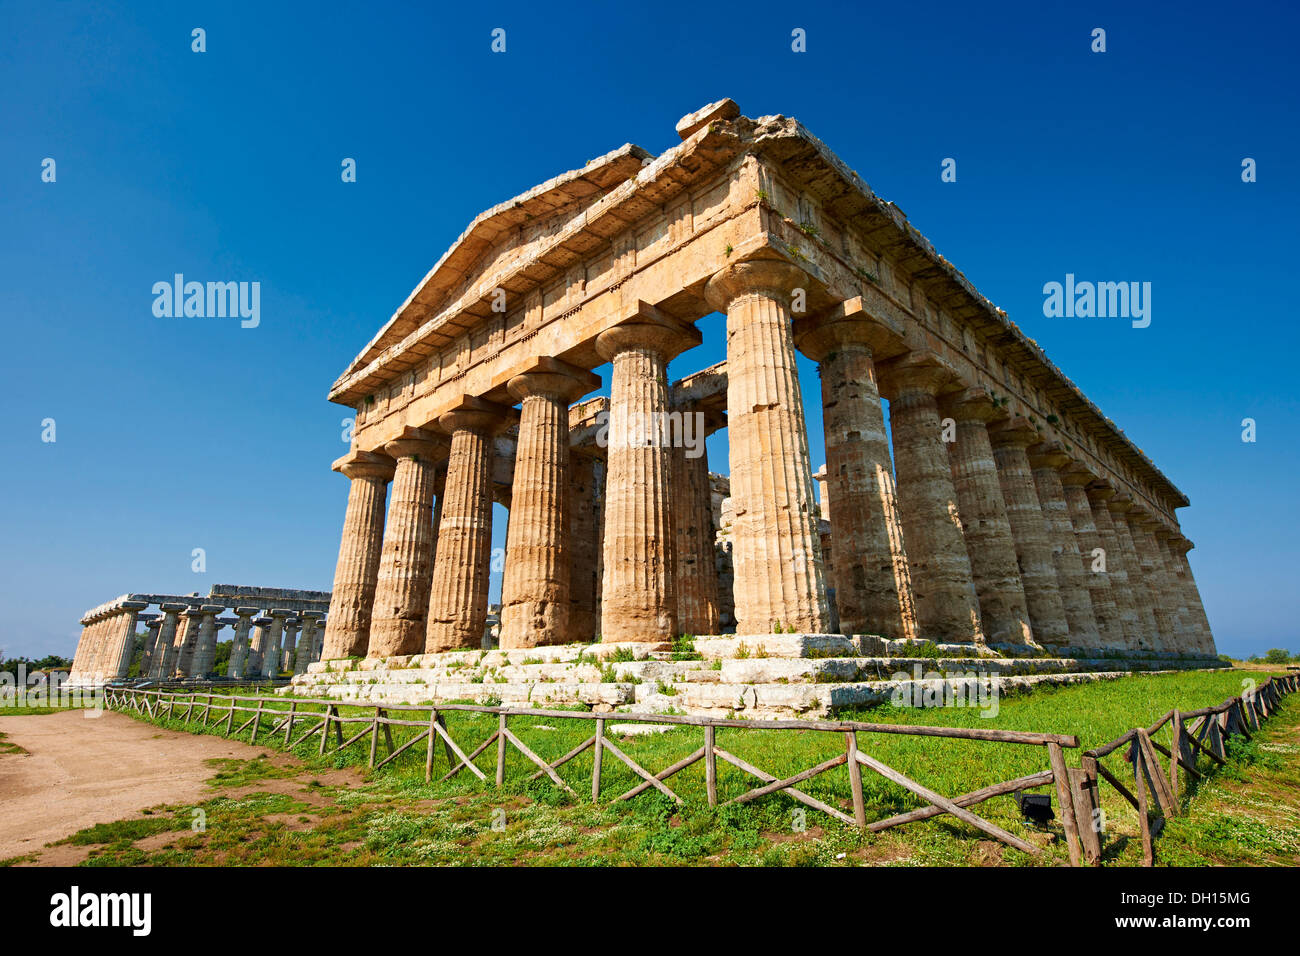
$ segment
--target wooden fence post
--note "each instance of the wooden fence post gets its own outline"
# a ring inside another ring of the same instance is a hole
[[[717,774],[716,729],[714,725],[708,723],[705,727],[705,764],[706,788],[709,806],[716,807],[718,799],[717,790]]]
[[[1047,746],[1059,803],[1062,811],[1062,822],[1065,833],[1070,862],[1072,866],[1078,866],[1080,861],[1079,835],[1077,831],[1076,820],[1070,789],[1069,776],[1060,745],[1050,741]]]
[[[263,701],[259,696],[256,710],[254,715],[250,740],[250,744],[255,743],[260,723],[260,717],[263,710]]]
[[[846,740],[846,756],[848,767],[855,823],[860,828],[865,828],[866,824],[865,805],[861,772],[861,765],[858,760],[858,744],[856,731],[849,731],[845,734]]]
[[[507,717],[505,712],[499,713],[498,734],[497,761],[495,782],[497,787],[502,787],[504,784],[506,753],[508,739],[506,735],[507,725]]]
[[[1171,794],[1176,808],[1179,802],[1179,759],[1182,752],[1182,722],[1180,710],[1175,709],[1173,714],[1171,728],[1172,738],[1170,752],[1170,765],[1169,778]]]
[[[425,766],[425,782],[430,783],[433,766],[435,742],[437,735],[436,730],[438,713],[436,709],[431,707],[430,711]]]
[[[603,758],[603,746],[605,727],[605,719],[598,717],[596,721],[593,755],[593,764],[591,794],[593,803],[598,803],[600,794]]]
[[[296,701],[291,701],[289,713],[286,719],[286,724],[283,743],[283,747],[286,749],[289,747],[296,710]]]
[[[1143,866],[1151,868],[1154,864],[1154,853],[1150,823],[1148,815],[1146,774],[1141,764],[1144,758],[1141,748],[1135,748],[1133,752],[1133,762],[1135,786],[1138,805],[1138,811],[1143,851]]]

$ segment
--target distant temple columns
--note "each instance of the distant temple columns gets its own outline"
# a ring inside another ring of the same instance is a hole
[[[1084,577],[1099,634],[1100,646],[1112,649],[1125,649],[1126,643],[1119,607],[1112,588],[1108,570],[1106,550],[1103,546],[1086,489],[1096,477],[1078,462],[1072,462],[1060,473],[1069,515],[1074,529]]]
[[[155,656],[149,676],[159,679],[168,679],[173,672],[176,658],[175,640],[181,613],[188,609],[188,605],[180,603],[165,603],[160,606],[163,616],[163,621],[159,635]]]
[[[424,649],[425,653],[479,647],[486,626],[491,552],[492,507],[490,483],[493,453],[492,435],[514,422],[513,410],[467,395],[458,408],[441,415],[437,425],[451,437],[444,493],[438,497],[441,504]]]
[[[1105,571],[1117,609],[1125,650],[1141,649],[1143,640],[1141,627],[1128,570],[1128,563],[1119,539],[1110,505],[1116,490],[1103,479],[1098,479],[1084,488],[1105,558]]]
[[[245,676],[247,663],[250,655],[250,630],[253,618],[260,612],[257,608],[243,607],[236,607],[235,611],[237,620],[235,625],[233,642],[228,667],[228,678],[239,679]]]
[[[1180,534],[1170,537],[1169,548],[1185,594],[1185,604],[1190,614],[1194,640],[1191,650],[1211,656],[1217,654],[1208,620],[1198,588],[1195,582],[1187,555],[1194,546],[1192,542],[1184,536]]]
[[[200,615],[197,638],[190,668],[185,673],[187,677],[204,678],[213,670],[218,631],[224,624],[218,622],[217,615],[225,610],[224,605],[201,605],[199,609]]]
[[[985,638],[980,620],[971,566],[962,531],[952,474],[939,411],[938,396],[955,385],[953,373],[929,354],[913,352],[882,368],[882,380],[890,400],[895,465],[898,478],[898,503],[916,610],[918,637],[951,642],[983,642]]]
[[[260,674],[268,678],[273,678],[282,670],[280,652],[286,622],[293,612],[288,609],[272,609],[269,613],[270,622],[264,630],[263,652],[260,670]]]
[[[436,453],[445,446],[445,439],[429,431],[406,427],[399,439],[385,443],[384,452],[396,461],[377,579],[368,655],[373,658],[421,653],[425,646],[428,606],[432,575],[433,528],[432,519]]]
[[[1058,584],[1069,628],[1072,646],[1095,648],[1100,646],[1101,639],[1093,609],[1087,580],[1061,477],[1060,471],[1071,459],[1058,443],[1038,443],[1028,449],[1035,485],[1046,523],[1056,563]]]
[[[670,319],[646,303],[638,303],[630,318],[598,335],[595,345],[601,357],[612,363],[605,490],[601,632],[602,642],[637,641],[670,641],[678,634],[671,485],[673,446],[666,367],[671,358],[702,341],[697,329]]]
[[[294,674],[306,673],[308,664],[318,659],[319,639],[318,641],[319,623],[324,614],[318,611],[304,611],[300,614],[302,625],[294,658]]]
[[[726,423],[719,413],[701,411],[691,403],[679,408],[684,428],[687,417],[704,424],[702,430],[691,427],[699,446],[690,449],[684,441],[672,450],[672,495],[673,543],[677,600],[677,626],[680,633],[691,635],[712,635],[719,631],[720,605],[711,484],[705,438]]]
[[[727,398],[731,493],[734,509],[733,548],[737,634],[769,634],[775,629],[815,633],[827,630],[829,618],[808,441],[791,324],[794,301],[809,292],[815,280],[798,267],[782,260],[756,259],[731,264],[710,278],[704,292],[710,306],[727,314]]]
[[[1136,508],[1129,514],[1129,525],[1137,551],[1148,596],[1154,613],[1159,642],[1156,649],[1165,652],[1177,652],[1179,642],[1176,626],[1176,600],[1172,592],[1164,557],[1159,548],[1154,531],[1161,526],[1158,520],[1143,510]]]
[[[570,598],[569,631],[573,640],[588,643],[595,642],[599,631],[599,604],[603,521],[602,517],[603,497],[601,490],[604,464],[596,455],[570,449],[568,517],[570,566]]]
[[[841,628],[846,633],[871,633],[898,640],[911,636],[912,627],[905,625],[905,607],[910,615],[907,579],[898,576],[904,561],[896,535],[891,535],[889,526],[897,524],[897,499],[875,363],[903,352],[902,331],[864,312],[861,299],[854,299],[814,318],[797,320],[794,327],[798,349],[820,364],[824,436],[827,462],[825,492],[831,503],[827,515],[836,552],[830,579],[834,587]]]
[[[509,379],[508,390],[522,404],[511,496],[511,512],[507,535],[507,559],[503,578],[500,646],[505,649],[565,642],[568,632],[570,565],[567,518],[569,443],[568,404],[600,386],[599,378],[590,372],[556,359],[543,357],[536,360],[532,369]]]
[[[1139,649],[1158,652],[1162,646],[1155,612],[1156,602],[1152,599],[1147,581],[1147,573],[1144,569],[1130,521],[1135,505],[1130,496],[1117,494],[1108,504],[1137,613],[1141,638]]]

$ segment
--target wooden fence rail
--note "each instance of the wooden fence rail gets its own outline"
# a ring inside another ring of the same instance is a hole
[[[1193,781],[1205,776],[1196,766],[1197,753],[1207,756],[1212,764],[1225,765],[1227,756],[1225,739],[1236,734],[1249,740],[1262,721],[1275,711],[1283,696],[1300,689],[1300,675],[1289,674],[1273,678],[1216,706],[1190,711],[1171,710],[1149,727],[1136,728],[1103,745],[1083,752],[1080,769],[1069,771],[1072,793],[1075,797],[1076,825],[1082,843],[1084,862],[1099,866],[1102,854],[1099,785],[1104,779],[1137,811],[1142,842],[1144,866],[1154,866],[1154,840],[1169,818],[1181,813],[1182,775]],[[1100,762],[1103,758],[1125,747],[1124,759],[1132,765],[1132,789]],[[1170,742],[1167,748],[1155,738],[1167,725],[1170,729]],[[1162,765],[1161,756],[1169,762],[1167,774]]]
[[[432,780],[439,743],[449,767],[439,780],[449,780],[465,770],[487,783],[488,776],[474,761],[496,743],[495,787],[504,786],[508,753],[511,748],[537,768],[528,779],[546,779],[577,800],[577,793],[557,770],[589,749],[594,751],[589,795],[594,803],[601,799],[606,753],[626,766],[641,781],[613,799],[624,802],[652,789],[680,804],[684,802],[667,781],[697,762],[704,761],[706,795],[710,806],[720,806],[717,785],[719,759],[758,781],[752,788],[720,805],[744,804],[778,792],[847,824],[876,832],[947,813],[989,836],[1034,856],[1042,849],[973,813],[969,808],[994,797],[1054,785],[1062,813],[1071,863],[1078,866],[1080,851],[1073,794],[1063,752],[1080,746],[1075,736],[990,729],[915,726],[847,721],[783,720],[741,720],[677,715],[617,714],[618,722],[698,727],[703,733],[702,746],[659,772],[651,772],[627,754],[606,733],[608,714],[465,704],[371,704],[324,699],[226,695],[109,686],[105,693],[108,706],[153,717],[199,720],[234,739],[248,731],[248,742],[257,743],[259,732],[288,750],[319,735],[318,754],[336,754],[368,737],[368,767],[379,769],[423,741],[426,782]],[[861,735],[888,734],[1039,746],[1048,750],[1048,769],[948,799],[862,750]],[[780,779],[717,745],[717,731],[721,728],[743,730],[800,730],[842,735],[844,752],[791,776]],[[594,733],[562,756],[550,762],[533,751],[509,727],[510,717],[590,721]],[[862,783],[863,767],[919,797],[925,807],[868,823]],[[848,767],[852,816],[805,792],[797,786],[840,766]],[[444,713],[467,712],[497,716],[494,732],[468,751],[450,735]],[[392,726],[417,728],[418,733],[396,747],[392,734]],[[340,707],[374,711],[369,714],[343,714]],[[379,756],[381,738],[386,752]]]

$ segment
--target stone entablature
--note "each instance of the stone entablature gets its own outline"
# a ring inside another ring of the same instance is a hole
[[[139,677],[161,680],[201,678],[210,673],[219,631],[229,624],[235,628],[231,660],[225,676],[237,679],[273,676],[278,665],[292,663],[294,673],[305,673],[308,664],[319,659],[323,644],[323,622],[330,605],[331,591],[215,585],[207,596],[128,593],[87,611],[81,618],[83,629],[68,680],[75,684],[100,683],[127,677],[139,624],[148,628]],[[265,610],[282,624],[277,643],[272,654],[268,635],[261,626],[250,636],[254,616]],[[157,614],[141,613],[151,606],[158,606]],[[249,654],[250,642],[256,645],[257,653]],[[230,609],[236,617],[222,616]]]
[[[469,646],[483,626],[482,568],[493,500],[511,508],[500,637],[506,649],[594,639],[590,621],[603,619],[604,641],[662,641],[681,631],[682,620],[735,625],[739,633],[847,631],[943,642],[1211,653],[1214,648],[1174,512],[1188,501],[1028,338],[931,247],[895,205],[884,202],[800,124],[780,116],[749,120],[723,100],[682,121],[683,143],[655,159],[629,145],[481,215],[334,385],[329,398],[357,409],[353,448],[334,468],[353,479],[325,655],[385,657]],[[688,461],[657,437],[609,450],[595,440],[601,430],[679,412],[702,412],[710,430],[728,427],[731,496],[719,540],[726,559],[708,562],[699,550],[713,506],[707,462]],[[819,362],[829,465],[818,510],[795,358],[798,350]],[[694,323],[715,310],[726,314],[727,360],[668,386],[665,363],[702,339]],[[589,370],[608,362],[614,367],[610,398],[581,400],[601,383]],[[469,560],[473,587],[461,588],[449,562]],[[892,435],[884,429],[883,401],[890,402]],[[1103,549],[1107,568],[1091,566]]]

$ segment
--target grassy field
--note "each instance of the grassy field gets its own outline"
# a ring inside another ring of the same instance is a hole
[[[534,767],[511,749],[504,791],[480,783],[465,772],[446,784],[436,780],[448,768],[439,748],[433,784],[423,783],[423,743],[379,771],[367,772],[368,736],[339,754],[318,758],[318,737],[299,745],[290,759],[263,738],[264,758],[223,763],[212,782],[214,796],[202,805],[206,831],[193,832],[194,808],[155,808],[141,819],[91,828],[69,839],[91,848],[88,865],[156,864],[727,865],[1053,865],[1067,861],[1058,824],[1039,830],[1022,822],[1009,796],[976,807],[978,814],[1044,848],[1038,858],[995,842],[946,815],[873,835],[859,832],[778,793],[747,805],[711,809],[705,800],[702,761],[669,782],[687,803],[680,807],[653,791],[616,805],[572,799],[545,780],[529,782]],[[1290,698],[1254,742],[1234,744],[1231,763],[1183,796],[1190,813],[1171,822],[1157,843],[1161,863],[1300,863],[1300,763],[1296,743],[1300,702]],[[1262,679],[1260,672],[1198,672],[1132,677],[1002,699],[998,717],[984,720],[974,709],[902,710],[886,706],[845,716],[876,722],[981,727],[1077,734],[1084,749],[1101,744],[1138,725],[1148,725],[1173,706],[1194,710],[1242,692],[1242,678]],[[1048,768],[1042,747],[878,734],[859,738],[865,752],[948,797]],[[718,730],[718,746],[782,778],[842,752],[843,736],[813,731]],[[588,721],[511,717],[511,729],[540,756],[554,760],[591,734]],[[702,745],[702,729],[682,727],[654,737],[617,738],[618,746],[653,773]],[[1102,785],[1103,807],[1107,816],[1106,865],[1139,864],[1136,814],[1111,788]],[[874,774],[863,772],[869,819],[879,819],[921,805],[910,793]],[[493,732],[495,716],[447,711],[450,733],[467,752]],[[842,766],[801,785],[810,794],[846,811],[850,805],[847,771]],[[610,799],[640,780],[606,753],[603,794]],[[719,762],[719,795],[724,801],[753,786],[752,778]],[[580,795],[590,793],[590,752],[562,767],[561,774]],[[1131,780],[1131,770],[1117,753],[1105,761],[1115,775]],[[476,761],[492,779],[495,745]],[[160,726],[186,729],[182,720],[163,718]],[[1067,751],[1067,762],[1077,767],[1079,751]],[[393,729],[398,745],[412,733]]]

